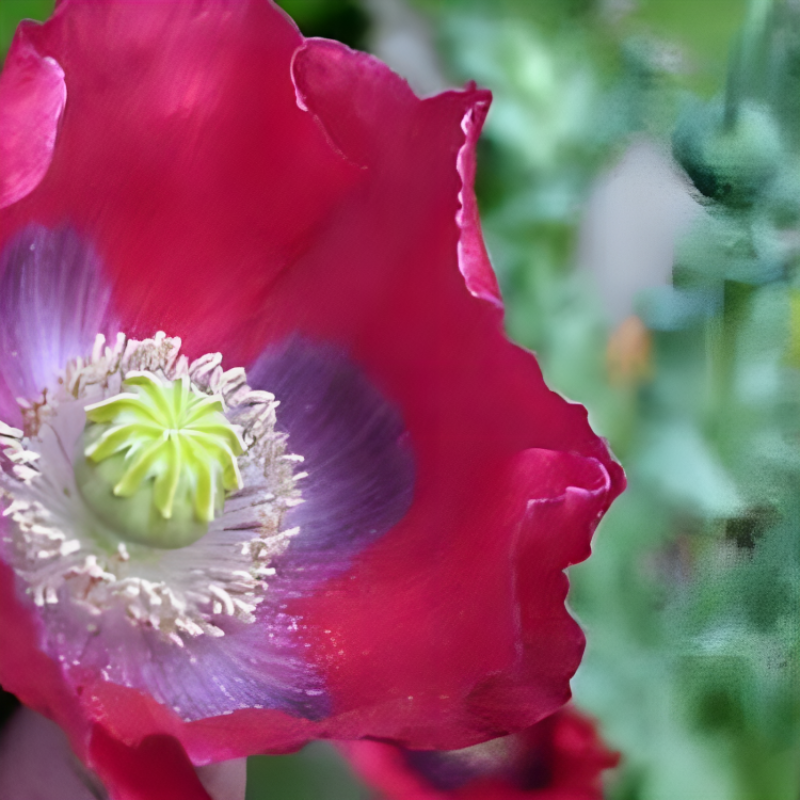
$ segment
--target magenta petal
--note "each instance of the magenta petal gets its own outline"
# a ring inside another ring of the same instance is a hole
[[[388,800],[602,800],[602,773],[618,764],[620,755],[610,751],[601,739],[594,722],[570,706],[517,734],[499,738],[474,747],[455,751],[412,751],[373,741],[340,743],[339,747],[364,781]]]
[[[466,140],[458,155],[457,165],[462,181],[460,196],[462,207],[457,216],[457,221],[461,230],[461,235],[458,247],[459,267],[464,277],[466,285],[471,294],[493,304],[502,315],[503,306],[497,278],[494,272],[482,237],[478,205],[474,187],[477,166],[476,153],[477,142],[484,122],[489,109],[490,95],[485,92],[485,99],[477,100],[466,114],[462,122],[462,127],[466,135]]]
[[[108,788],[112,800],[235,800],[236,793],[223,796],[211,794],[189,760],[185,751],[176,740],[169,736],[157,735],[147,736],[133,748],[113,738],[103,726],[97,725],[92,732],[90,747],[90,762]]]
[[[27,39],[24,25],[19,31],[8,55],[0,80],[0,165],[0,208],[13,204],[26,196],[40,183],[51,163],[58,127],[66,101],[66,88],[63,70],[53,58],[41,56]]]
[[[290,59],[303,40],[293,23],[268,0],[177,0],[157,2],[79,2],[60,2],[50,22],[26,31],[41,53],[53,56],[63,67],[70,93],[49,175],[13,215],[0,211],[0,243],[28,220],[55,226],[68,222],[91,239],[109,272],[126,334],[144,338],[161,329],[184,340],[185,352],[195,355],[222,350],[229,365],[253,358],[265,344],[260,319],[272,287],[307,248],[357,175],[331,149],[313,119],[298,108],[289,72]],[[242,320],[249,320],[247,336],[242,336]]]

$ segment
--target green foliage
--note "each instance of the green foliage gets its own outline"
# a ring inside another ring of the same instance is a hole
[[[673,150],[676,160],[683,165],[699,191],[707,197],[732,206],[751,206],[759,195],[776,176],[784,159],[783,145],[776,122],[764,107],[746,101],[731,108],[719,100],[691,108],[675,132]]]
[[[285,756],[258,756],[248,760],[248,776],[246,800],[347,800],[365,800],[372,795],[357,781],[343,761],[339,758],[331,746],[323,743],[313,743],[296,754]]]
[[[620,788],[620,797],[737,800],[796,800],[800,788],[800,617],[800,532],[798,525],[800,374],[791,359],[797,334],[794,310],[799,255],[797,217],[779,210],[786,200],[780,177],[796,174],[800,153],[793,142],[794,104],[800,89],[800,75],[773,45],[781,27],[781,41],[793,41],[800,20],[787,4],[777,3],[773,9],[752,17],[732,66],[724,98],[709,104],[690,104],[675,134],[675,151],[706,200],[705,209],[676,252],[673,287],[658,288],[642,299],[641,310],[653,338],[654,377],[637,396],[637,436],[625,459],[631,482],[630,493],[610,517],[598,542],[598,558],[575,571],[575,605],[589,626],[590,650],[577,682],[577,696],[596,709],[638,777],[638,789]],[[647,652],[655,664],[627,675],[646,695],[655,692],[671,699],[662,709],[615,711],[605,683],[621,670],[614,660],[644,648],[643,627],[649,629]],[[603,549],[627,549],[622,559],[648,578],[637,582],[640,595],[626,604],[613,603],[612,581],[603,581]],[[639,523],[650,528],[658,517],[659,539],[622,533],[635,517],[632,505],[650,512]],[[642,737],[643,726],[664,723],[656,754]],[[773,57],[759,81],[748,65],[768,51]]]
[[[725,65],[733,38],[740,31],[749,0],[703,0],[699,2],[687,2],[683,0],[639,0],[630,4],[631,12],[620,22],[621,26],[628,36],[637,35],[646,32],[666,46],[665,55],[681,54],[688,63],[681,68],[682,78],[692,88],[705,94],[713,93],[724,75]]]
[[[591,561],[572,570],[571,604],[588,634],[588,651],[574,683],[577,702],[597,715],[610,742],[623,751],[623,764],[607,785],[609,800],[797,800],[800,789],[800,500],[797,495],[800,461],[800,295],[797,284],[800,201],[797,107],[800,98],[796,14],[788,3],[754,5],[732,55],[726,92],[709,101],[680,94],[690,85],[709,95],[745,10],[744,3],[643,2],[630,16],[605,28],[597,6],[559,16],[552,5],[463,3],[429,0],[453,71],[492,87],[496,100],[487,125],[479,189],[489,245],[503,282],[511,335],[537,351],[549,382],[587,405],[595,424],[607,435],[629,474],[630,487],[602,524]],[[574,271],[576,231],[594,179],[637,130],[666,140],[675,126],[674,152],[695,184],[705,207],[676,249],[673,285],[650,289],[638,301],[650,346],[649,369],[620,381],[606,371],[607,321],[583,274]],[[652,41],[677,42],[698,73],[675,72]]]
[[[54,0],[1,0],[0,5],[0,54],[5,54],[10,44],[19,21],[26,18],[38,20],[44,20],[51,14],[54,4]]]
[[[353,47],[364,48],[369,21],[368,17],[358,0],[276,0],[277,4],[282,7],[297,24],[303,34],[310,37],[315,36],[337,39]]]

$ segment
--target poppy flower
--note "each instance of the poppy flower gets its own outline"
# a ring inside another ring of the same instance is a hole
[[[65,729],[77,754],[113,789],[136,755],[177,746],[195,765],[297,747],[310,738],[380,737],[416,747],[459,748],[528,726],[564,703],[583,648],[583,635],[565,610],[566,566],[588,557],[592,531],[624,482],[620,468],[588,425],[586,411],[547,390],[534,357],[506,341],[496,281],[482,243],[474,191],[475,145],[491,96],[473,87],[421,100],[383,64],[332,41],[305,39],[272,2],[61,0],[49,22],[20,26],[0,78],[0,147],[4,155],[0,217],[0,397],[3,505],[0,586],[0,684]]]
[[[603,800],[602,773],[618,764],[620,755],[610,751],[599,737],[594,722],[571,707],[567,707],[524,731],[457,751],[412,751],[383,743],[368,741],[343,743],[339,746],[358,774],[388,800]]]

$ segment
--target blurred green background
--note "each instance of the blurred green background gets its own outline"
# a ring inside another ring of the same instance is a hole
[[[630,487],[598,530],[593,559],[571,570],[571,607],[588,633],[588,652],[574,682],[576,703],[599,720],[606,741],[623,753],[622,766],[607,777],[609,800],[798,800],[800,793],[800,156],[800,9],[792,0],[398,0],[281,0],[306,35],[333,37],[380,55],[424,94],[473,79],[493,90],[495,100],[480,147],[478,187],[486,237],[503,287],[509,334],[538,354],[549,384],[583,404],[628,471]],[[249,759],[247,800],[353,800],[370,796],[328,746],[316,743],[297,755]],[[45,18],[52,4],[46,0],[1,0],[0,47],[6,49],[20,17]]]

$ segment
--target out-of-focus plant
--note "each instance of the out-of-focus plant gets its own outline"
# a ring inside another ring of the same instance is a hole
[[[799,559],[797,480],[800,407],[800,295],[797,290],[798,132],[800,41],[796,3],[755,3],[732,58],[725,96],[707,99],[714,69],[696,47],[705,35],[719,48],[744,5],[695,4],[643,3],[623,20],[610,20],[598,3],[558,11],[554,4],[500,4],[462,3],[428,1],[441,15],[446,49],[460,75],[472,74],[492,87],[495,98],[482,165],[487,234],[504,282],[511,332],[539,352],[546,372],[555,385],[588,405],[629,471],[630,490],[603,525],[592,562],[572,570],[573,605],[589,632],[589,649],[575,685],[577,700],[599,716],[610,741],[624,752],[623,765],[607,791],[613,800],[796,800],[800,790]],[[673,285],[653,289],[641,298],[639,312],[611,335],[584,274],[574,274],[576,229],[597,172],[623,147],[629,132],[644,131],[667,144],[674,127],[674,153],[703,206],[676,253]],[[670,18],[662,42],[643,39],[641,21]],[[672,63],[666,32],[682,45]],[[681,97],[680,86],[698,88],[703,97]]]
[[[24,18],[43,20],[51,13],[55,0],[6,0],[0,4],[0,63],[4,57],[20,20]]]
[[[432,16],[454,81],[472,78],[491,88],[494,98],[481,146],[478,185],[486,237],[503,287],[509,333],[519,342],[536,351],[554,385],[570,396],[584,399],[603,430],[618,445],[628,428],[630,393],[606,385],[604,346],[608,333],[605,312],[585,275],[575,273],[580,227],[592,189],[599,175],[625,152],[633,134],[667,134],[677,112],[678,84],[675,64],[665,57],[666,46],[615,10],[614,4],[589,0],[569,2],[509,0],[499,3],[482,0],[416,0],[415,4]]]
[[[609,520],[591,567],[576,570],[573,602],[590,630],[590,649],[577,683],[577,696],[604,720],[609,738],[625,752],[627,766],[614,798],[705,800],[796,800],[800,787],[800,509],[797,487],[800,476],[800,385],[797,318],[800,190],[798,179],[798,99],[800,95],[800,8],[788,2],[755,3],[733,55],[725,94],[707,101],[688,99],[673,136],[673,153],[695,186],[704,209],[677,250],[672,286],[655,288],[641,298],[640,309],[652,350],[650,376],[639,383],[625,462],[630,476],[630,493]]]

